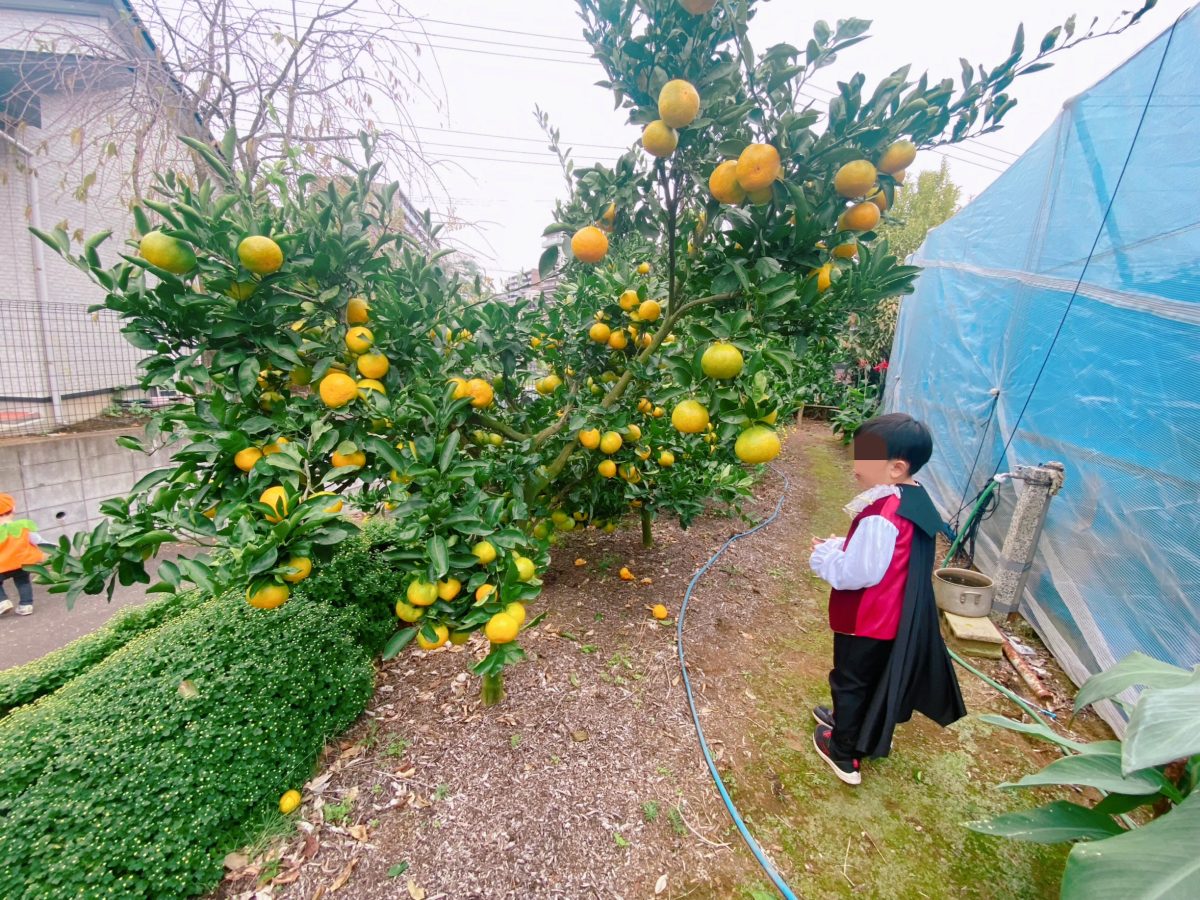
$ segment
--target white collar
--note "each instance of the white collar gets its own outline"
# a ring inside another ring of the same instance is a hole
[[[861,492],[842,508],[852,519],[858,515],[871,504],[882,498],[892,496],[899,497],[901,493],[897,485],[889,484],[880,484]]]

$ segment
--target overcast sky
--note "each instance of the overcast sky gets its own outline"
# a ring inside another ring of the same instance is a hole
[[[534,267],[541,252],[541,231],[551,220],[554,201],[565,193],[564,181],[532,114],[535,103],[547,110],[579,162],[610,161],[639,134],[625,123],[609,92],[594,85],[604,74],[583,40],[574,0],[526,0],[522,3],[487,0],[403,0],[428,34],[422,50],[423,69],[445,101],[442,109],[422,105],[409,110],[429,160],[436,160],[444,191],[413,188],[417,205],[471,224],[448,235],[500,282],[520,269]],[[803,46],[811,35],[813,22],[854,16],[874,21],[871,39],[851,49],[813,80],[815,96],[827,96],[838,80],[860,70],[868,76],[868,86],[906,62],[936,78],[960,75],[959,56],[994,66],[1008,54],[1017,24],[1025,22],[1028,45],[1036,45],[1046,31],[1077,11],[1081,33],[1095,15],[1105,27],[1121,10],[1141,5],[1137,0],[1010,0],[1004,3],[974,4],[956,0],[927,0],[903,5],[890,0],[770,0],[761,4],[750,34],[757,53],[778,41]],[[1055,68],[1019,80],[1012,88],[1020,103],[1006,118],[1004,130],[948,151],[952,174],[967,198],[978,194],[1052,123],[1065,101],[1093,84],[1162,31],[1191,4],[1185,0],[1160,0],[1159,6],[1123,35],[1091,42],[1059,56]],[[937,168],[942,156],[928,152],[919,155],[915,168]],[[418,42],[412,23],[397,26],[395,39]]]

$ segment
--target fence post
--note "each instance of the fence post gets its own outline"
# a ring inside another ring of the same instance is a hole
[[[1017,466],[1013,475],[1023,481],[1026,487],[1019,494],[1013,516],[1004,540],[995,577],[994,611],[1009,614],[1010,620],[1015,617],[1044,525],[1051,498],[1061,490],[1066,474],[1062,462],[1049,462],[1039,466]]]

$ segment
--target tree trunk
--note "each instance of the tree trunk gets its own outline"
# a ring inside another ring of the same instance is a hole
[[[480,697],[483,706],[493,706],[499,704],[505,697],[503,673],[490,673],[482,676]]]
[[[643,546],[648,548],[653,546],[653,535],[652,531],[653,517],[651,510],[643,506],[640,511],[641,522],[642,540]]]

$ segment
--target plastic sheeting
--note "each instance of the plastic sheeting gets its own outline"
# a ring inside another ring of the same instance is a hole
[[[980,197],[931,234],[912,260],[925,268],[914,295],[903,301],[884,400],[886,409],[907,411],[930,424],[936,439],[935,457],[920,476],[949,520],[974,497],[994,472],[1057,459],[1066,465],[1066,487],[1053,500],[1021,609],[1077,684],[1135,650],[1188,668],[1200,661],[1200,115],[1200,8],[1195,8],[1093,88],[1068,102],[1056,123]],[[975,560],[983,571],[994,570],[1019,482],[1007,482],[998,511],[982,526]],[[1115,706],[1101,711],[1119,731],[1125,726]]]

